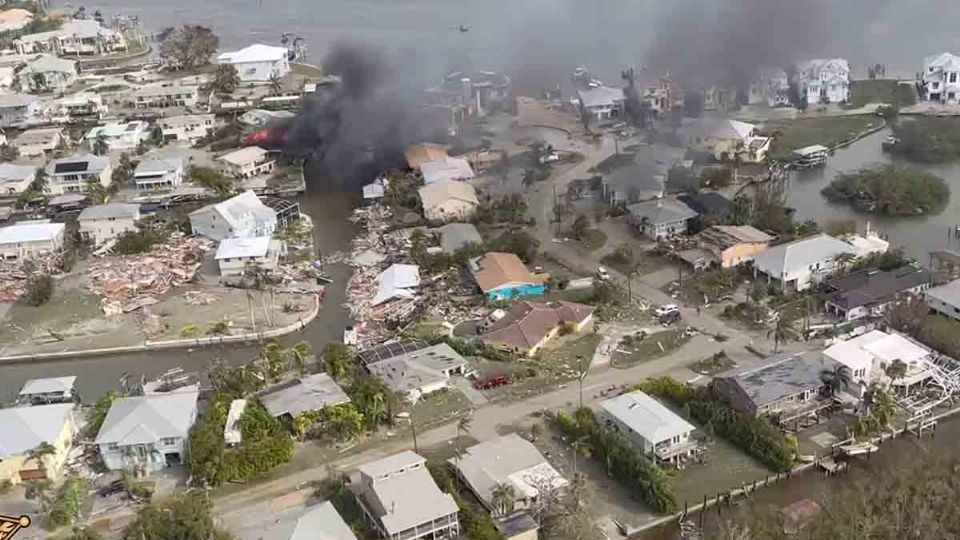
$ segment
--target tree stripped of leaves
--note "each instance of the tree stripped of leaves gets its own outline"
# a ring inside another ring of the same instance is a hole
[[[136,518],[123,532],[122,540],[232,540],[234,536],[217,525],[212,514],[212,505],[202,493],[194,492],[160,503],[152,504],[139,510]]]
[[[164,38],[160,44],[159,53],[162,59],[170,65],[180,69],[191,69],[208,64],[212,55],[216,53],[219,46],[219,39],[210,28],[198,25],[185,25],[165,33]]]

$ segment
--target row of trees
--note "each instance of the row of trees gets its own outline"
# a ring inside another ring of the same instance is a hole
[[[653,396],[666,400],[682,411],[707,431],[714,433],[726,439],[776,472],[784,472],[790,469],[794,462],[797,451],[797,443],[795,439],[789,439],[775,426],[765,418],[747,415],[734,410],[724,401],[711,393],[708,388],[694,388],[668,377],[662,377],[647,380],[634,387]]]
[[[668,513],[677,510],[678,504],[665,472],[661,468],[634,449],[626,439],[600,425],[591,409],[584,407],[577,410],[573,417],[562,412],[555,414],[555,423],[563,435],[573,442],[575,462],[577,454],[593,455],[606,464],[608,475],[616,478],[637,495],[644,502],[659,512]]]

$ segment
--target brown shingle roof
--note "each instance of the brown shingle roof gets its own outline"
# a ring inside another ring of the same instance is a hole
[[[506,345],[512,348],[530,349],[542,341],[545,336],[558,326],[568,323],[580,324],[595,311],[593,307],[581,304],[569,302],[539,303],[525,301],[516,303],[505,316],[490,327],[481,337],[484,342]]]
[[[543,283],[543,278],[530,273],[518,257],[513,253],[489,252],[477,260],[477,268],[474,272],[474,276],[481,289],[485,292],[512,283]]]

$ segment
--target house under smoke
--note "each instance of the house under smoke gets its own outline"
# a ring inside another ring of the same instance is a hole
[[[473,117],[484,116],[489,112],[495,110],[509,98],[512,86],[511,79],[506,75],[491,71],[457,71],[447,75],[440,84],[426,90],[428,104],[449,108],[454,118],[458,121]]]

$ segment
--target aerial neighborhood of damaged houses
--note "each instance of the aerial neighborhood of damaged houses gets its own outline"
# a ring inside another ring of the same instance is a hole
[[[919,165],[867,164],[826,179],[819,205],[850,206],[855,219],[816,221],[790,203],[793,184],[818,181],[846,146],[874,144],[909,161],[926,151],[924,133],[953,129],[960,112],[960,58],[947,52],[919,60],[915,79],[887,78],[885,65],[851,66],[844,58],[798,59],[790,66],[757,66],[753,79],[697,84],[649,68],[624,70],[622,84],[607,85],[583,66],[537,97],[518,95],[507,75],[492,71],[458,71],[425,88],[413,121],[427,134],[396,157],[357,152],[359,179],[312,178],[307,162],[325,157],[291,150],[287,129],[327,94],[336,94],[352,73],[327,73],[308,62],[301,37],[222,52],[211,29],[190,25],[150,35],[136,17],[15,8],[0,12],[0,220],[1,363],[58,359],[56,370],[0,388],[0,515],[25,515],[52,532],[89,529],[104,537],[141,537],[153,504],[200,504],[221,514],[208,525],[231,537],[256,539],[367,538],[546,538],[626,536],[654,527],[678,527],[683,538],[698,538],[704,514],[804,469],[842,473],[893,436],[928,437],[960,395],[960,362],[954,359],[960,311],[960,225],[947,225],[945,249],[903,243],[898,218],[938,214],[950,196],[945,182]],[[70,360],[113,355],[147,359],[115,375],[70,367]],[[802,529],[822,508],[807,498],[803,511],[783,511],[785,531]]]

